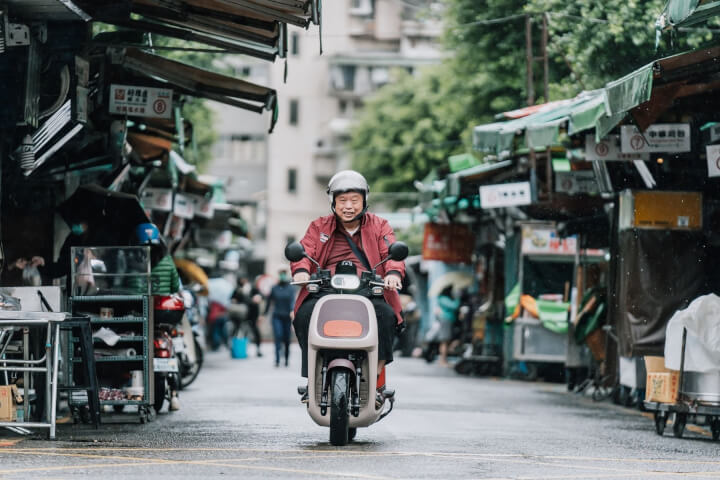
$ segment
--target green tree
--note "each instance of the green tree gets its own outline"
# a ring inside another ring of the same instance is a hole
[[[667,0],[605,0],[601,2],[593,0],[578,0],[571,2],[563,0],[529,0],[526,10],[539,19],[546,11],[549,22],[549,53],[555,60],[562,59],[570,65],[573,75],[552,80],[558,85],[570,86],[567,90],[577,93],[582,89],[598,88],[655,59],[680,51],[697,47],[713,39],[713,34],[710,30],[694,29],[672,36],[668,34],[662,35],[656,49],[655,21],[665,6]]]
[[[401,71],[394,72],[394,82],[380,91],[366,105],[360,120],[352,134],[350,147],[353,155],[353,167],[363,172],[371,182],[375,191],[414,191],[413,184],[414,180],[425,177],[432,169],[442,167],[446,162],[447,155],[461,148],[461,134],[466,128],[470,119],[464,115],[465,110],[459,111],[455,102],[460,100],[460,87],[449,72],[440,68],[429,68],[416,77]]]

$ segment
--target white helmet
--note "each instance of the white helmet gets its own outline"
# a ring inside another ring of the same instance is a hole
[[[351,192],[357,192],[363,194],[364,200],[364,208],[367,208],[369,193],[369,187],[367,182],[363,175],[353,170],[346,170],[336,173],[330,180],[327,189],[328,198],[332,208],[334,208],[334,201],[336,196],[342,193]]]

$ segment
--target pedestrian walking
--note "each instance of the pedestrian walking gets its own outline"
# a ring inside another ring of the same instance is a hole
[[[272,324],[275,347],[275,366],[279,368],[282,350],[284,346],[284,352],[285,366],[289,366],[289,350],[291,334],[291,324],[293,317],[293,310],[296,294],[295,288],[290,283],[290,278],[287,270],[279,270],[279,281],[272,289],[267,299],[264,315],[266,315],[272,306]]]
[[[239,320],[232,335],[236,337],[241,329],[240,322],[246,322],[249,327],[256,345],[257,353],[258,358],[262,356],[261,349],[261,336],[258,327],[258,322],[260,314],[260,306],[262,302],[262,296],[258,288],[245,277],[241,277],[238,282],[238,286],[232,298],[233,301],[246,306],[246,310],[244,318]]]

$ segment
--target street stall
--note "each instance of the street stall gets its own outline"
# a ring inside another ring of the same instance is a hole
[[[153,359],[153,336],[154,329],[150,296],[150,247],[72,247],[71,295],[68,301],[72,314],[90,316],[99,389],[98,393],[101,407],[110,406],[117,413],[123,412],[127,406],[133,406],[132,413],[136,414],[142,424],[154,416],[153,406],[155,394],[154,371],[159,367]],[[78,338],[70,338],[67,345],[68,378],[73,378],[80,358],[76,355]],[[81,391],[78,396],[71,394],[68,402],[75,421],[82,420],[78,408],[87,404],[88,398]]]
[[[553,363],[565,365],[567,353],[567,340],[569,303],[577,250],[577,246],[575,237],[561,239],[552,224],[529,224],[521,224],[521,242],[519,254],[519,274],[516,295],[518,302],[511,312],[510,317],[513,322],[513,360],[525,362],[532,365]]]

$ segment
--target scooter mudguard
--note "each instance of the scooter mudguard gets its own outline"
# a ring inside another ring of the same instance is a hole
[[[318,353],[322,350],[365,351],[366,357],[362,364],[363,380],[359,388],[360,398],[360,412],[358,417],[351,415],[349,419],[349,427],[366,427],[376,422],[383,411],[375,409],[375,394],[377,386],[378,338],[377,322],[374,308],[369,299],[358,295],[336,294],[322,297],[316,304],[311,317],[308,335],[308,392],[309,396],[308,411],[311,417],[318,425],[329,426],[330,418],[328,414],[322,415],[320,406],[322,387],[322,356]],[[340,368],[354,370],[351,361],[332,364],[332,369]],[[328,368],[327,379],[331,378],[331,369]]]

